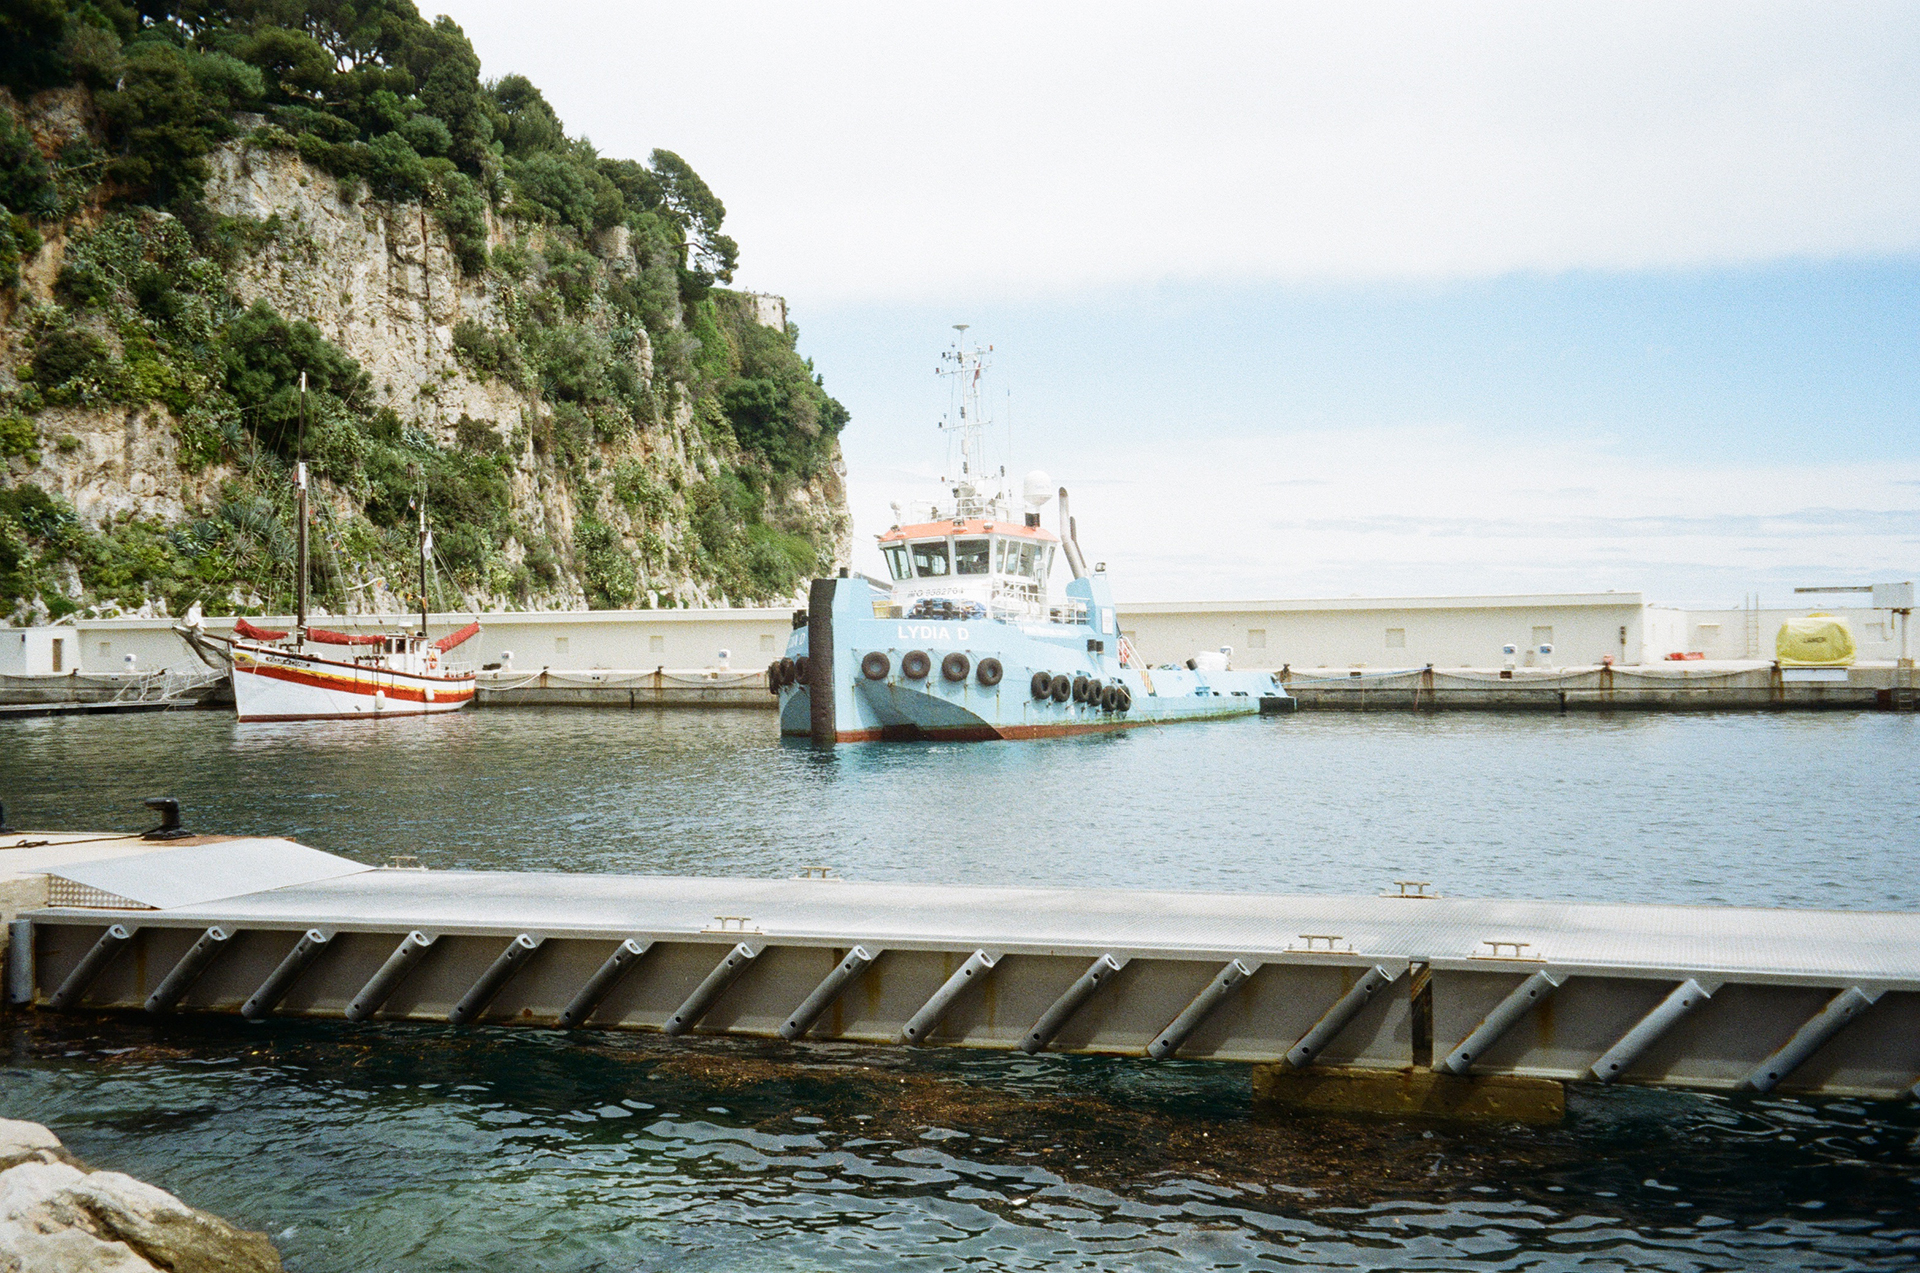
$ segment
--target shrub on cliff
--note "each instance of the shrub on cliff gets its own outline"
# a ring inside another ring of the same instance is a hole
[[[178,46],[162,31],[154,31],[128,47],[116,88],[99,94],[98,102],[116,152],[107,174],[136,201],[174,210],[195,220],[208,170],[205,158],[221,141],[236,134],[232,113],[257,103],[263,90],[259,70],[227,54]]]
[[[714,333],[725,342],[731,355],[730,376],[720,388],[720,400],[741,446],[763,459],[776,474],[789,479],[813,476],[831,455],[836,438],[851,417],[844,406],[827,394],[810,361],[801,358],[794,347],[798,329],[777,330],[760,324],[739,296],[725,295],[710,303]]]
[[[637,594],[639,582],[634,562],[627,554],[613,528],[596,518],[582,517],[576,521],[574,540],[582,579],[587,591],[589,606],[594,609],[622,609],[631,606]]]
[[[262,300],[230,322],[221,340],[226,387],[241,411],[249,430],[270,450],[291,459],[299,445],[300,377],[306,373],[309,393],[322,399],[318,405],[309,401],[309,420],[338,406],[354,413],[368,408],[371,381],[354,360],[324,338],[310,322],[286,320]]]
[[[16,124],[10,113],[0,110],[0,210],[37,220],[54,215],[59,208],[59,195],[49,166],[27,129]]]

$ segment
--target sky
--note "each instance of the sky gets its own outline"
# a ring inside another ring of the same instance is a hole
[[[785,295],[801,346],[854,417],[843,436],[859,566],[878,572],[871,537],[891,523],[891,501],[931,498],[950,465],[936,422],[948,400],[933,371],[958,322],[994,350],[989,380],[1001,453],[1015,477],[1036,466],[1070,488],[1088,556],[1108,562],[1122,601],[1628,590],[1671,604],[1791,603],[1793,586],[1913,578],[1920,569],[1920,4],[1211,4],[518,4],[433,0],[472,37],[487,76],[527,74],[575,132],[614,157],[679,152],[723,198],[742,256],[735,286]]]

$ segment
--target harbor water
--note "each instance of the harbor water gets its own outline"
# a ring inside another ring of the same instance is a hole
[[[1249,1107],[1247,1071],[1222,1065],[487,1028],[15,1015],[0,1048],[0,1115],[50,1123],[81,1157],[138,1175],[275,1238],[293,1270],[1386,1269],[1894,1269],[1920,1266],[1920,1114],[1911,1105],[1575,1087],[1558,1127],[1457,1126],[1260,1113]],[[788,876],[823,865],[851,878],[1369,894],[1413,878],[1449,895],[1904,910],[1920,909],[1920,717],[1887,715],[1298,715],[1027,743],[870,745],[825,752],[773,740],[765,713],[525,710],[370,723],[242,726],[214,712],[10,723],[0,744],[0,796],[15,827],[111,829],[143,826],[142,796],[176,795],[192,829],[286,835],[370,862],[410,854],[429,867]]]

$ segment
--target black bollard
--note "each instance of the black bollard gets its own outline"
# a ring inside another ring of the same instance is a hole
[[[179,800],[169,797],[156,797],[143,800],[145,806],[158,812],[161,818],[161,824],[143,833],[141,839],[160,841],[182,838],[194,834],[181,828]]]

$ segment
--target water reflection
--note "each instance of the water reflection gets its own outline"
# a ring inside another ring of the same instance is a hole
[[[1465,1127],[1249,1114],[1243,1071],[1219,1066],[848,1047],[384,1026],[76,1023],[16,1028],[6,1076],[12,1112],[58,1123],[79,1152],[117,1163],[279,1235],[292,1269],[361,1269],[404,1260],[419,1268],[880,1268],[908,1263],[933,1269],[1366,1267],[1388,1269],[1892,1267],[1920,1253],[1914,1200],[1920,1116],[1896,1106],[1608,1090],[1577,1093],[1561,1128]]]
[[[137,1173],[276,1237],[294,1270],[938,1269],[1696,1269],[1920,1267],[1920,1116],[1911,1107],[1623,1090],[1575,1091],[1562,1127],[1478,1129],[1251,1114],[1245,1070],[1227,1066],[481,1029],[28,1018],[6,1024],[0,1115],[51,1121],[83,1156]],[[863,878],[1358,892],[1413,874],[1457,895],[1913,908],[1920,903],[1920,838],[1908,811],[1920,771],[1920,718],[1884,715],[1590,717],[1314,715],[1007,745],[902,744],[820,751],[775,741],[768,713],[526,711],[331,726],[239,725],[214,713],[7,724],[0,748],[0,796],[16,826],[147,826],[140,796],[178,795],[191,827],[294,837],[371,861],[410,852],[434,866],[785,875],[822,863]]]
[[[416,720],[239,726],[215,712],[9,724],[0,757],[0,793],[18,825],[144,826],[139,796],[177,794],[194,826],[296,837],[368,860],[415,853],[431,866],[782,875],[819,863],[865,878],[1373,893],[1393,878],[1420,877],[1455,895],[1912,909],[1920,903],[1920,842],[1909,794],[1920,781],[1920,718],[1887,714],[1562,717],[1324,713],[1011,744],[883,744],[820,751],[775,740],[769,712],[485,710]]]

